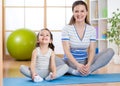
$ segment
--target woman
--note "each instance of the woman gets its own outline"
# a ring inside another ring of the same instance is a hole
[[[98,69],[104,66],[110,61],[114,54],[114,52],[113,50],[109,48],[105,50],[104,51],[99,53],[100,54],[95,55],[96,32],[95,28],[91,26],[88,20],[87,21],[88,10],[87,5],[84,1],[78,0],[73,3],[72,8],[73,15],[68,25],[65,26],[62,31],[62,39],[63,47],[65,54],[64,59],[69,66],[69,67],[68,73],[75,75],[82,76],[84,76],[88,75]]]

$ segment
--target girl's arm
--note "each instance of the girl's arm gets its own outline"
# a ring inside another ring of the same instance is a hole
[[[34,50],[33,50],[32,54],[31,63],[30,67],[32,75],[32,79],[34,79],[34,76],[37,75],[35,70],[36,60],[36,53],[37,53],[36,49]]]
[[[52,77],[50,77],[54,79],[56,76],[56,69],[55,58],[55,54],[56,53],[52,52],[50,60],[50,68],[52,73]]]

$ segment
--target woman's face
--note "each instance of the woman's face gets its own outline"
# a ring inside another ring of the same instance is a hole
[[[78,5],[74,7],[73,14],[74,17],[76,22],[85,22],[85,19],[88,13],[84,5]]]

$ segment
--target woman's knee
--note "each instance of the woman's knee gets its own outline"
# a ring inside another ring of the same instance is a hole
[[[64,65],[61,65],[61,68],[65,70],[68,70],[69,68],[70,67],[66,64],[62,64]]]
[[[64,64],[64,68],[68,71],[69,67],[67,64]]]
[[[59,66],[65,64],[65,63],[63,59],[57,56],[55,58],[56,66]]]
[[[59,71],[62,71],[67,72],[69,70],[69,66],[67,64],[63,64],[57,67],[58,72]]]
[[[108,48],[107,50],[108,54],[112,55],[112,57],[115,53],[113,49],[112,48]]]

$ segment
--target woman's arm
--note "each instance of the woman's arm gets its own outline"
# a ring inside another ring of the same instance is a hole
[[[52,74],[51,78],[54,79],[56,76],[56,69],[55,58],[55,54],[53,50],[51,55],[50,62],[50,67]]]
[[[34,76],[37,75],[35,70],[36,60],[36,53],[37,53],[36,49],[34,50],[33,50],[32,54],[31,63],[30,67],[32,75],[32,79],[34,79]]]
[[[69,60],[77,67],[79,65],[80,65],[75,59],[72,54],[71,55],[70,48],[69,41],[62,41],[64,51]]]
[[[88,50],[88,60],[86,66],[85,64],[85,69],[83,70],[85,70],[83,74],[84,75],[88,75],[90,72],[90,67],[93,61],[95,53],[95,42],[91,42],[89,47]]]
[[[90,44],[88,50],[88,61],[87,65],[90,66],[92,64],[95,53],[96,43],[96,29],[94,27],[92,31],[90,34],[91,35],[90,40]]]
[[[68,41],[64,41],[62,42],[63,44],[63,48],[65,53],[68,58],[76,67],[78,71],[84,75],[85,73],[86,75],[86,71],[85,66],[86,65],[78,63],[71,53],[70,51],[70,47],[68,46],[70,46]]]
[[[91,42],[89,47],[88,50],[88,60],[87,65],[90,66],[92,64],[95,53],[95,48],[96,44],[95,46],[96,42]]]

